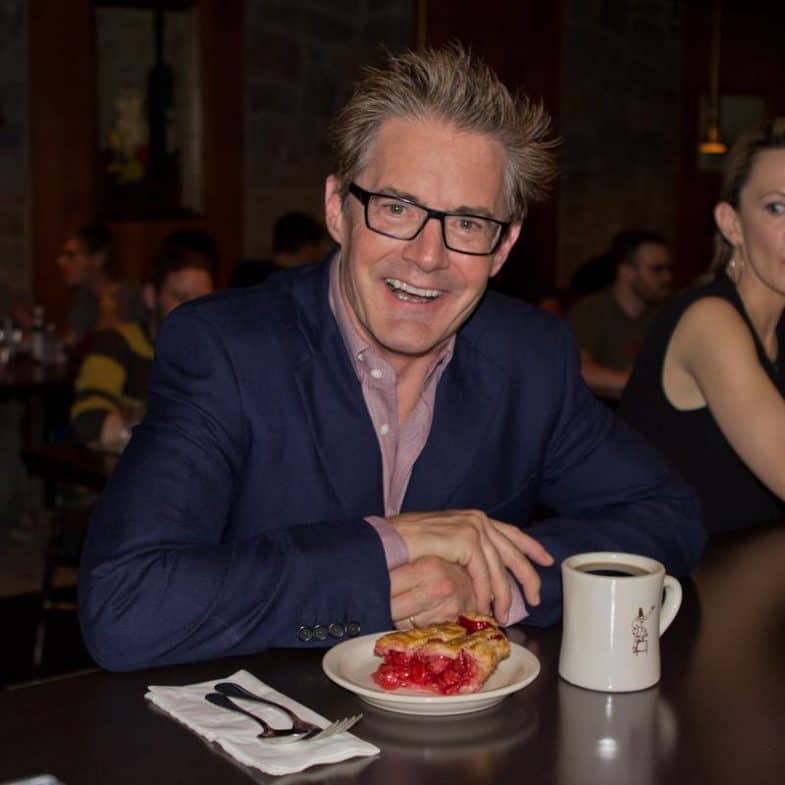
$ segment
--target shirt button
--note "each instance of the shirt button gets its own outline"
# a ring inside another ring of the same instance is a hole
[[[313,629],[313,637],[319,641],[323,641],[327,639],[328,635],[328,629],[325,625],[317,624]]]
[[[298,630],[297,636],[301,641],[306,642],[310,642],[313,637],[313,631],[310,626],[302,625]]]
[[[383,375],[383,371],[380,369],[376,368],[371,370],[371,376],[375,379],[381,379]]]
[[[390,426],[387,424],[382,424],[380,427],[380,432],[383,436],[388,434],[390,430]]]
[[[345,633],[345,629],[343,625],[339,623],[335,622],[330,624],[328,630],[331,637],[338,639],[344,637]]]
[[[356,637],[361,631],[361,627],[358,621],[349,621],[346,625],[346,634],[350,637]]]

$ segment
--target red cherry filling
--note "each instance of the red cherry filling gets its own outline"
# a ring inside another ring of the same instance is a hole
[[[484,629],[495,628],[496,626],[493,622],[479,619],[472,619],[460,614],[457,620],[458,624],[462,626],[467,632],[468,635]]]
[[[462,652],[456,658],[434,655],[410,654],[399,651],[391,651],[386,654],[384,661],[373,675],[374,681],[385,690],[394,690],[401,687],[411,687],[420,688],[446,695],[458,693],[461,687],[472,682],[476,674],[476,666],[473,659]]]

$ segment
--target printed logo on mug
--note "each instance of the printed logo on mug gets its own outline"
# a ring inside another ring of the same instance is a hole
[[[639,555],[617,552],[594,552],[571,556],[562,563],[563,597],[563,627],[559,667],[559,673],[565,680],[578,686],[600,691],[623,692],[646,689],[657,683],[660,677],[659,638],[674,619],[682,601],[682,590],[678,581],[665,573],[664,566],[658,561]]]

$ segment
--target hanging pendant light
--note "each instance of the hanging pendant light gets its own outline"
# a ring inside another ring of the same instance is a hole
[[[712,32],[709,71],[709,88],[706,127],[701,140],[698,145],[698,152],[702,154],[719,155],[727,152],[727,146],[722,142],[719,125],[719,82],[720,48],[721,0],[714,0],[712,22]]]

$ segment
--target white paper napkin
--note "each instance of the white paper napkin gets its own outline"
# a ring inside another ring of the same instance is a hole
[[[244,669],[227,677],[207,682],[179,687],[149,686],[145,698],[206,739],[219,745],[230,755],[244,765],[255,767],[266,773],[276,775],[297,772],[318,764],[334,763],[358,756],[378,755],[379,749],[348,732],[340,733],[327,738],[288,744],[267,743],[257,738],[261,728],[250,719],[208,703],[204,698],[219,681],[233,681],[261,697],[265,697],[289,707],[305,720],[325,727],[329,720],[269,687]],[[276,727],[287,727],[281,712],[259,705],[252,710]]]

